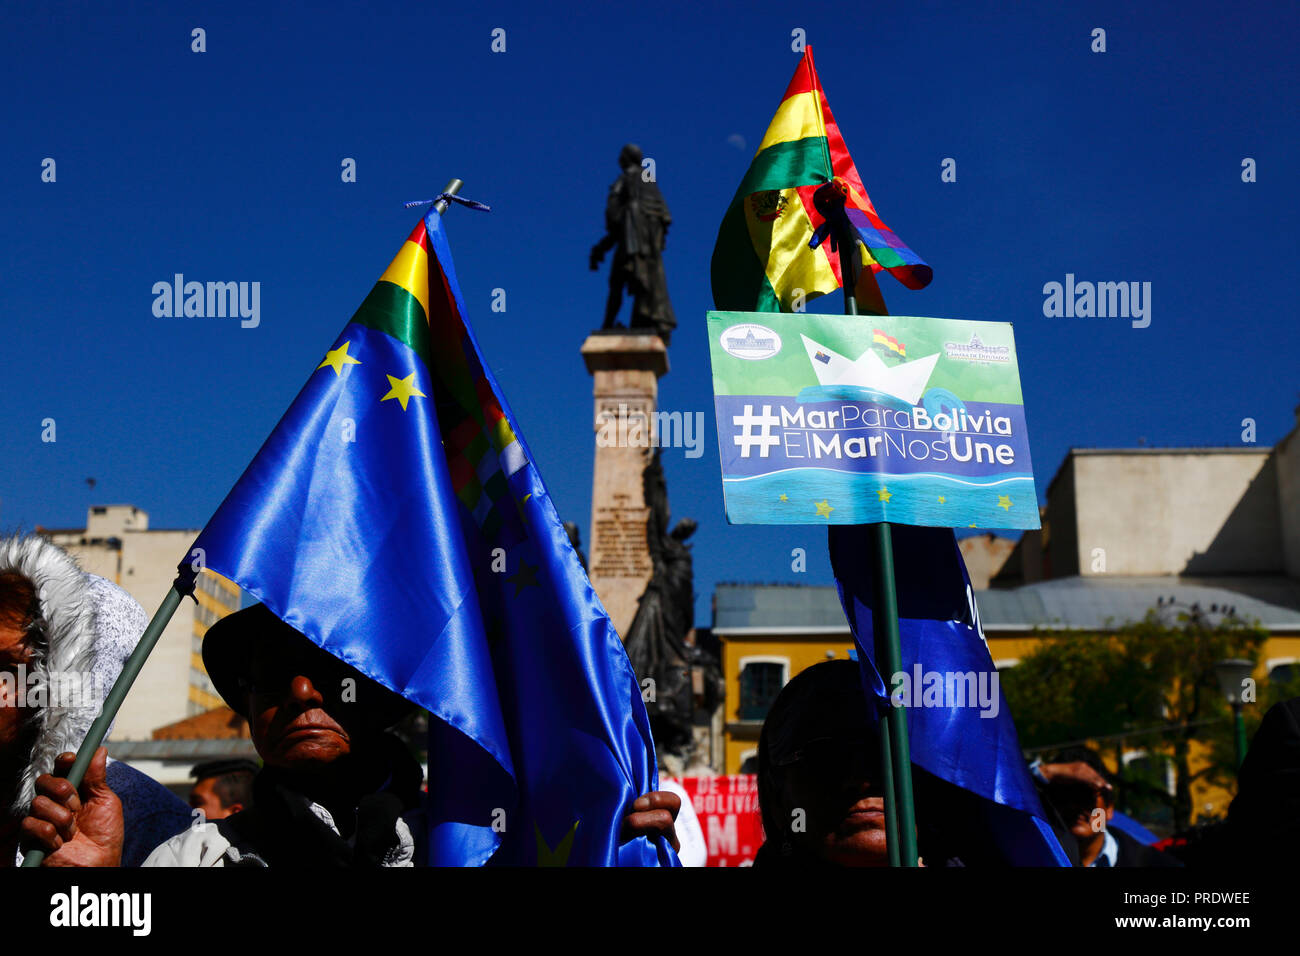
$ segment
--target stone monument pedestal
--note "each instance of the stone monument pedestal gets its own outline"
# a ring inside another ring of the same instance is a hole
[[[594,381],[596,451],[593,473],[592,517],[589,532],[589,577],[621,638],[626,636],[653,571],[646,536],[648,514],[643,487],[643,471],[650,460],[658,378],[668,372],[667,348],[656,334],[620,329],[591,333],[579,350]]]

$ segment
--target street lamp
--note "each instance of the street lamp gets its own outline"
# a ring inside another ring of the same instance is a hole
[[[1221,691],[1232,708],[1234,716],[1236,764],[1239,768],[1247,751],[1244,719],[1242,713],[1242,694],[1245,683],[1252,675],[1254,668],[1253,661],[1238,658],[1218,661],[1215,665],[1215,672]]]

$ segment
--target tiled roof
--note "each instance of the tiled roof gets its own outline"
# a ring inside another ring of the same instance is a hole
[[[257,754],[250,740],[232,738],[228,739],[172,739],[137,741],[110,741],[106,743],[110,756],[119,760],[179,760],[197,763],[206,760],[227,757],[245,757],[256,760]]]
[[[1185,607],[1195,604],[1208,611],[1213,606],[1233,606],[1238,617],[1271,630],[1300,630],[1300,582],[1280,577],[1195,578],[1164,576],[1143,577],[1102,576],[1061,578],[1008,589],[987,589],[975,593],[985,631],[1029,629],[1033,627],[1098,628],[1139,620],[1163,598]],[[724,637],[728,629],[847,628],[835,586],[720,584],[715,591],[714,630]]]
[[[743,627],[847,627],[835,586],[772,585],[721,584],[715,588],[714,632]]]
[[[227,706],[221,706],[156,729],[152,735],[155,740],[201,739],[249,739],[249,731],[247,721]]]
[[[1184,608],[1196,605],[1203,609],[1234,607],[1236,616],[1250,623],[1257,621],[1268,630],[1300,629],[1300,583],[1279,577],[1199,578],[1168,576],[1091,576],[1054,579],[1010,589],[993,589],[977,592],[977,602],[985,631],[999,627],[1055,626],[1069,628],[1099,628],[1141,620],[1162,598]]]

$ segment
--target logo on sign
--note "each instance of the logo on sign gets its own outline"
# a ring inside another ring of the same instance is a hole
[[[987,364],[995,362],[1006,363],[1010,361],[1010,350],[1008,346],[988,346],[984,344],[977,333],[973,333],[968,343],[960,343],[948,342],[944,344],[946,354],[949,359],[981,364]]]
[[[743,323],[729,327],[722,334],[720,340],[723,349],[732,356],[747,360],[759,360],[772,357],[780,351],[782,342],[779,334],[773,330],[762,325]]]

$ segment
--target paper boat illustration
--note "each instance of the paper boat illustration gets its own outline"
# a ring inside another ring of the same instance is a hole
[[[800,333],[813,369],[822,387],[857,387],[896,398],[911,406],[920,400],[939,357],[939,353],[893,366],[886,366],[876,352],[869,348],[854,361]]]

